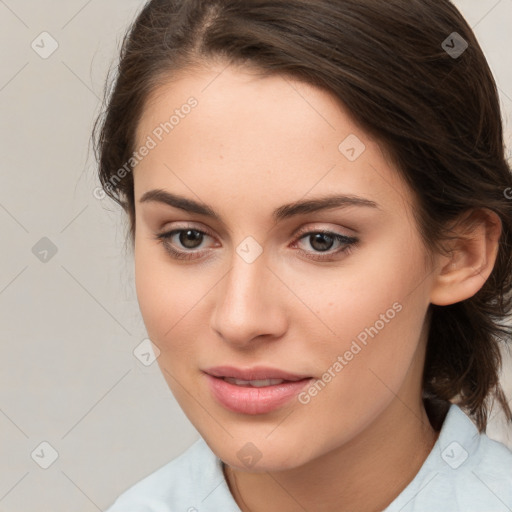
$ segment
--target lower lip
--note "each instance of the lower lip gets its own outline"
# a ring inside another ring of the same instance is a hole
[[[208,384],[213,395],[219,403],[229,410],[239,413],[253,415],[267,413],[277,409],[288,402],[313,380],[312,378],[303,379],[295,382],[286,381],[281,384],[261,387],[239,386],[229,383],[222,379],[206,374]]]

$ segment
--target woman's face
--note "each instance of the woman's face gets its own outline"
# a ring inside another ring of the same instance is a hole
[[[411,416],[421,402],[421,382],[426,334],[425,318],[433,276],[425,265],[425,252],[412,216],[413,196],[369,136],[358,128],[332,94],[284,77],[262,78],[238,67],[214,67],[190,74],[159,88],[148,103],[138,126],[137,139],[140,160],[134,171],[136,211],[135,270],[138,300],[149,337],[161,352],[157,360],[172,392],[194,426],[220,458],[234,467],[273,470],[297,467],[351,441],[375,423],[400,397],[401,413]],[[231,383],[207,373],[237,376],[224,366],[237,368],[247,380],[288,377],[284,382]],[[167,204],[148,192],[158,189],[173,195],[180,203]],[[328,209],[317,201],[346,195],[358,203],[333,199]],[[271,368],[251,375],[253,369]]]

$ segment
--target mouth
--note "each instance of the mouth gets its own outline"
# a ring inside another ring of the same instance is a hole
[[[291,373],[282,370],[263,367],[245,369],[224,366],[206,369],[204,372],[211,395],[220,405],[232,412],[249,415],[264,414],[280,408],[289,402],[305,387],[312,381],[313,377]]]

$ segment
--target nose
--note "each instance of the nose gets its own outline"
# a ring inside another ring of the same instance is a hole
[[[217,292],[216,302],[211,319],[211,328],[227,343],[238,348],[247,348],[253,345],[253,341],[257,338],[270,340],[282,336],[287,328],[287,321],[283,303],[279,300],[283,293],[282,284],[268,267],[265,258],[261,256],[251,263],[247,263],[235,253],[232,267],[223,280],[216,288]]]

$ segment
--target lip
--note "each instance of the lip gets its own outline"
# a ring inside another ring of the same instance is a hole
[[[272,368],[270,367],[258,366],[250,368],[239,368],[231,366],[217,366],[202,370],[206,373],[214,377],[230,377],[242,380],[253,380],[276,379],[281,379],[289,381],[297,381],[312,377],[310,375],[305,375],[295,374],[279,369]]]
[[[233,412],[250,415],[264,414],[275,410],[283,406],[295,397],[305,387],[314,379],[310,376],[305,376],[293,374],[280,370],[262,367],[243,369],[231,367],[215,367],[204,371],[208,386],[213,397],[224,407]],[[244,380],[285,379],[284,383],[261,387],[239,386],[225,381],[222,377],[231,377]]]

